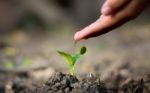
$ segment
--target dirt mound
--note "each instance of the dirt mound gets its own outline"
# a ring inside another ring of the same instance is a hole
[[[91,79],[84,79],[81,81],[80,81],[74,76],[73,76],[66,74],[60,73],[56,73],[55,75],[50,78],[49,79],[44,85],[41,89],[38,89],[36,91],[38,90],[38,92],[37,93],[106,93],[106,89],[101,85],[102,83],[100,81],[98,82]],[[40,92],[39,91],[40,90]]]

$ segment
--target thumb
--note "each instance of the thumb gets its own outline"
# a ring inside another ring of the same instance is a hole
[[[106,0],[106,1],[103,5],[101,11],[102,14],[105,15],[109,15],[114,13],[120,10],[126,6],[130,1],[133,1],[131,0]]]

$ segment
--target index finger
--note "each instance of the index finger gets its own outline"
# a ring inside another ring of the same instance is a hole
[[[101,18],[100,18],[96,21],[82,30],[76,33],[74,37],[75,41],[78,41],[82,39],[86,39],[91,37],[95,37],[103,34],[106,33],[119,26],[123,23],[124,23],[125,20],[119,21],[117,17],[111,15],[107,16],[103,16],[102,14]]]

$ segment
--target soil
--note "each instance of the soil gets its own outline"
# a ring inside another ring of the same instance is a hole
[[[45,84],[40,90],[42,92],[35,92],[38,93],[106,93],[106,90],[104,86],[100,81],[101,80],[96,80],[91,78],[87,78],[82,80],[81,81],[74,76],[73,76],[66,74],[60,73],[56,73],[55,75],[50,78],[49,79]]]
[[[30,79],[32,78],[28,76],[27,73],[20,73],[4,72],[0,72],[0,93],[32,93],[34,88],[37,87],[39,82],[35,81],[36,80]]]
[[[7,76],[1,73],[0,82],[0,93],[150,93],[150,74],[145,75],[141,77],[131,78],[133,77],[124,78],[118,75],[113,75],[108,79],[104,81],[102,81],[98,75],[96,76],[90,74],[85,77],[78,77],[67,74],[62,74],[64,73],[57,72],[46,81],[45,83],[41,84],[37,81],[32,79],[32,78],[27,75],[23,74],[12,74],[8,73]]]

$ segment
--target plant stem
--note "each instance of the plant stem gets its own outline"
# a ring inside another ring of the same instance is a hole
[[[70,73],[73,77],[74,73],[74,67],[70,67],[69,70]]]

